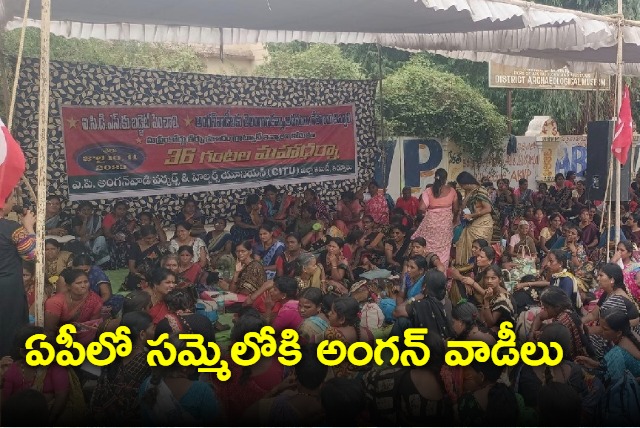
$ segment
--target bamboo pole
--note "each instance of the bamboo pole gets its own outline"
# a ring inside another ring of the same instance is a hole
[[[616,62],[617,66],[616,105],[616,114],[618,117],[622,101],[623,69],[623,25],[624,21],[622,5],[622,0],[618,0],[617,4],[618,10],[617,57]],[[616,170],[615,177],[616,181],[615,188],[616,192],[615,211],[615,244],[617,245],[620,240],[621,217],[620,216],[621,205],[620,201],[621,197],[621,164],[618,160],[614,161]]]
[[[42,0],[41,15],[41,50],[40,55],[39,86],[40,92],[39,107],[37,177],[36,235],[36,263],[35,308],[36,325],[43,326],[44,318],[45,260],[45,219],[47,188],[47,153],[48,131],[49,101],[49,85],[50,81],[49,60],[51,0]]]
[[[26,33],[27,23],[30,4],[30,0],[26,0],[25,5],[20,38],[17,56],[15,71],[12,88],[11,97],[9,108],[7,127],[11,132],[15,109],[15,105],[21,65],[24,49],[24,44]]]
[[[524,0],[497,0],[498,2],[521,7],[525,9],[529,9],[545,11],[565,14],[569,12],[572,14],[582,18],[615,24],[619,21],[618,17],[622,15],[622,9],[618,7],[618,11],[617,15],[599,15],[581,11],[553,6],[551,6]],[[623,18],[624,22],[624,25],[631,26],[640,26],[640,21],[632,20],[627,20]]]

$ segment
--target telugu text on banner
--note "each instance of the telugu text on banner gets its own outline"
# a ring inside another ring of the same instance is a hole
[[[106,106],[94,107],[63,105],[61,111],[70,200],[81,200],[254,187],[270,184],[284,184],[346,179],[355,179],[357,170],[354,107],[350,105],[283,108],[271,107],[211,106]]]

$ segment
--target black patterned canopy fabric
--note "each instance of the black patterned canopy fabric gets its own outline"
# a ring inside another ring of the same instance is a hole
[[[48,157],[48,193],[62,196],[66,211],[72,211],[77,204],[68,202],[65,160],[59,106],[63,104],[92,105],[227,105],[288,107],[314,105],[355,104],[356,111],[358,181],[346,180],[283,186],[290,193],[301,196],[305,188],[313,188],[329,206],[334,206],[342,191],[355,189],[372,177],[375,163],[380,157],[380,151],[376,143],[374,110],[376,81],[311,80],[307,79],[275,79],[256,77],[239,77],[157,71],[61,62],[51,62],[51,85]],[[36,59],[25,59],[22,65],[12,133],[21,144],[27,160],[27,176],[34,188],[36,174],[39,88],[38,84],[39,64]],[[243,203],[248,193],[262,193],[260,188],[247,189],[200,192],[192,195],[199,201],[200,208],[208,218],[222,216],[228,218],[235,212],[236,204]],[[126,198],[133,212],[150,211],[158,215],[168,223],[180,209],[187,194],[171,194],[168,188],[167,195]],[[115,200],[94,200],[100,210],[108,210]]]

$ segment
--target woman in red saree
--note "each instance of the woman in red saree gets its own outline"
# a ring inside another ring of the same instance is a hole
[[[48,299],[45,304],[44,328],[47,335],[52,338],[56,336],[60,327],[70,323],[76,325],[78,332],[77,341],[86,345],[94,338],[97,326],[102,320],[101,312],[103,301],[99,296],[90,290],[88,275],[82,270],[68,268],[63,271],[62,275],[68,288],[68,293],[59,293]]]
[[[168,269],[162,268],[157,268],[152,271],[148,282],[150,287],[144,290],[151,295],[151,300],[152,306],[149,310],[148,313],[152,316],[154,325],[157,325],[169,312],[168,308],[164,300],[165,296],[176,287],[176,275]]]

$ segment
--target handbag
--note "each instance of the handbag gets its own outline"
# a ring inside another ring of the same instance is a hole
[[[537,276],[536,259],[532,254],[525,240],[525,242],[519,246],[521,252],[517,258],[516,256],[513,260],[515,267],[510,271],[511,277],[515,281],[520,281],[524,276],[531,275]]]

